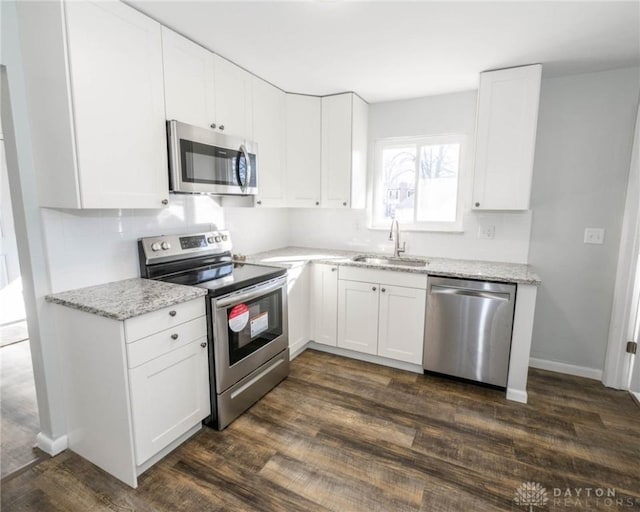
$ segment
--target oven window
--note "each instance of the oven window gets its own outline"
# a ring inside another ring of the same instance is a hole
[[[227,308],[227,325],[228,333],[230,366],[241,360],[283,334],[282,289],[278,289],[255,299]]]

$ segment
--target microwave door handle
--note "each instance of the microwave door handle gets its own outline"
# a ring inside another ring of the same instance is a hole
[[[243,154],[245,159],[247,172],[246,173],[245,184],[241,183],[242,193],[246,193],[248,187],[251,181],[251,177],[252,171],[251,164],[248,151],[245,145],[241,144],[239,149]]]

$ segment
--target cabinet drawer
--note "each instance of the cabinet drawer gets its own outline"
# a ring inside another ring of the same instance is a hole
[[[196,339],[204,337],[205,341],[207,336],[206,316],[202,316],[144,338],[140,339],[135,342],[126,345],[128,366],[130,368],[136,367],[166,353],[188,344]]]
[[[180,324],[198,317],[205,315],[205,303],[203,297],[190,301],[174,305],[143,315],[129,319],[125,321],[125,338],[127,343],[129,343]]]
[[[339,266],[339,279],[400,286],[422,289],[426,289],[427,281],[427,275],[408,272],[396,271],[389,271],[373,269],[344,266]]]

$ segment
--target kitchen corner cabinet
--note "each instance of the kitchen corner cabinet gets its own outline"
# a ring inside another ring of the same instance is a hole
[[[18,2],[17,7],[19,28],[22,35],[22,48],[34,159],[41,206],[67,208],[162,208],[168,197],[168,184],[161,35],[160,24],[121,2]]]
[[[338,269],[336,265],[322,264],[314,263],[311,267],[311,339],[317,343],[337,347],[338,276]]]
[[[118,321],[55,304],[63,373],[69,448],[132,487],[136,487],[138,476],[201,427],[201,421],[210,414],[210,400],[205,305],[202,297],[122,321]]]
[[[321,102],[320,97],[295,94],[286,94],[286,101],[286,185],[286,201],[288,207],[320,207],[321,185]]]
[[[475,168],[472,205],[475,210],[529,210],[540,92],[542,65],[532,65],[481,73],[478,97]]]
[[[368,105],[353,92],[322,97],[322,119],[321,186],[321,203],[324,208],[365,208]]]
[[[258,185],[258,193],[255,199],[255,206],[260,207],[286,207],[285,145],[285,122],[286,94],[276,87],[254,76],[253,83],[253,139],[258,145],[258,162],[259,166]]]
[[[300,265],[288,270],[287,275],[288,322],[288,332],[290,357],[295,357],[310,339],[310,317],[309,298],[310,270],[308,265]]]
[[[340,267],[338,285],[338,347],[406,362],[421,365],[422,361],[426,296],[426,276],[413,274],[348,267]]]
[[[166,27],[162,27],[162,47],[164,67],[164,79],[166,114],[167,119],[175,119],[179,121],[241,137],[252,138],[252,75],[232,63],[200,46]]]

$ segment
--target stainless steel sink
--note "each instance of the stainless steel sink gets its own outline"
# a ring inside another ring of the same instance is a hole
[[[429,262],[428,260],[413,259],[407,258],[383,258],[364,256],[357,256],[353,258],[353,262],[359,262],[374,265],[387,266],[385,265],[403,266],[416,268],[428,266]]]

